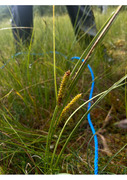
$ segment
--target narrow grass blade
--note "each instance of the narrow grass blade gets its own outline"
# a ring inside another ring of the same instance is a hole
[[[127,142],[117,153],[112,156],[103,168],[100,172],[99,174],[101,174],[112,160],[112,159],[118,155],[127,145]]]
[[[45,163],[46,161],[45,166],[45,171],[47,167],[46,164],[47,162],[48,164],[49,158],[49,150],[51,142],[53,130],[53,126],[55,122],[57,113],[58,111],[58,106],[55,107],[57,108],[55,108],[53,116],[51,122],[48,133],[46,145],[45,156]]]
[[[29,69],[30,59],[30,55],[32,44],[33,39],[34,35],[34,29],[33,29],[31,38],[29,48],[28,54],[27,65],[27,81],[28,85],[30,82],[30,78]]]
[[[8,93],[1,98],[0,97],[0,101],[5,98],[9,96],[13,91],[13,89],[11,89]]]
[[[54,67],[54,80],[55,92],[56,102],[57,100],[57,88],[56,75],[56,63],[55,50],[55,7],[53,4],[53,53]]]

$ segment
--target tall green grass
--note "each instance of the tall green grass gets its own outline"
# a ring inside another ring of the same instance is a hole
[[[68,16],[55,17],[55,9],[53,5],[53,18],[49,17],[35,17],[34,22],[35,26],[34,31],[29,48],[24,47],[22,46],[21,51],[25,53],[11,59],[3,69],[0,69],[0,96],[0,120],[1,146],[0,151],[2,156],[1,161],[3,165],[2,167],[6,175],[9,168],[9,173],[38,174],[55,174],[63,172],[62,165],[68,156],[68,161],[78,159],[77,167],[69,166],[66,171],[67,173],[71,172],[76,173],[77,169],[81,162],[78,155],[72,150],[71,155],[72,153],[73,158],[69,158],[69,154],[71,150],[68,145],[78,135],[76,132],[88,114],[93,109],[113,90],[123,85],[123,82],[127,77],[126,75],[116,80],[118,82],[112,82],[107,88],[96,93],[93,99],[94,102],[90,110],[84,112],[85,107],[89,101],[84,102],[84,100],[88,95],[90,84],[87,78],[90,75],[86,69],[87,62],[92,63],[93,67],[98,67],[97,62],[94,65],[92,59],[98,56],[92,56],[92,51],[96,49],[99,44],[110,28],[113,28],[112,22],[114,22],[115,18],[119,13],[120,7],[109,17],[105,20],[97,35],[86,49],[82,50],[78,43],[76,42],[73,30]],[[5,63],[4,61],[11,57],[14,52],[14,45],[11,30],[1,30],[1,41],[0,45],[2,50],[1,57],[1,66]],[[65,96],[62,100],[61,106],[57,104],[57,86],[59,87],[63,75],[67,70],[71,71],[70,79],[67,83],[65,91]],[[61,122],[63,125],[57,123],[65,106],[79,93],[83,93],[81,100],[77,102]],[[80,61],[76,62],[71,62],[69,58],[75,55],[85,58],[86,65]],[[61,54],[55,54],[55,50],[59,51],[68,56],[66,60]],[[88,173],[90,170],[87,164],[82,166],[85,166],[86,172],[82,170],[83,174]],[[43,55],[40,56],[36,53],[41,53],[43,51]],[[95,81],[99,81],[99,74]],[[102,173],[106,166],[101,170],[98,170]],[[53,50],[53,53],[46,53],[52,50]],[[87,82],[84,89],[84,82],[87,81]],[[84,70],[86,70],[87,74],[84,74]],[[32,55],[35,51],[36,56]],[[101,75],[105,74],[103,71]],[[73,124],[73,118],[75,122]]]

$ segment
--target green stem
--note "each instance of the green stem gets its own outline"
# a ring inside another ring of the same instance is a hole
[[[46,167],[47,167],[49,159],[49,150],[51,142],[53,131],[54,126],[53,128],[53,126],[55,122],[57,113],[58,111],[58,106],[56,106],[54,112],[51,122],[48,133],[46,145],[45,156],[45,167],[46,169],[44,170],[48,169]]]
[[[54,79],[55,91],[56,103],[57,101],[57,89],[56,76],[56,65],[55,52],[55,7],[53,4],[53,53],[54,67]]]
[[[32,45],[33,38],[34,34],[34,29],[33,29],[31,38],[29,48],[28,54],[27,67],[27,81],[29,86],[30,78],[29,68],[30,60],[30,53]]]

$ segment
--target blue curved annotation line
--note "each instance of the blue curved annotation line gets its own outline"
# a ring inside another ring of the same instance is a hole
[[[94,174],[96,174],[97,176],[98,172],[98,141],[96,133],[95,135],[96,132],[92,123],[90,114],[89,112],[87,116],[88,122],[89,124],[92,132],[94,136],[94,139],[95,151],[94,166]],[[89,97],[89,100],[92,98],[94,88],[94,84],[95,82],[94,81],[95,77],[94,79],[94,74],[92,70],[92,69],[88,63],[87,67],[88,67],[91,74],[92,79],[92,83]],[[72,57],[71,60],[77,59],[78,60],[81,58],[76,56],[74,57]],[[89,110],[91,106],[91,101],[90,103],[89,101],[88,106],[87,110]],[[82,63],[84,60],[85,59],[82,59]]]

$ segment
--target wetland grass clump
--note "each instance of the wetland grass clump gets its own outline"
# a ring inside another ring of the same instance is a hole
[[[117,87],[122,88],[127,77],[126,73],[123,77],[118,77],[115,82],[113,81],[107,86],[103,85],[100,93],[100,77],[104,83],[103,75],[106,71],[99,74],[95,68],[102,67],[104,62],[100,62],[99,67],[97,60],[97,53],[95,57],[93,55],[96,48],[100,46],[102,40],[108,31],[113,28],[114,24],[113,23],[120,11],[121,7],[120,5],[110,16],[107,16],[97,34],[86,49],[82,51],[79,45],[75,40],[73,30],[70,23],[63,26],[63,23],[69,23],[67,15],[55,19],[55,12],[53,17],[35,17],[34,41],[27,50],[22,47],[21,51],[28,52],[16,57],[7,64],[4,69],[0,69],[0,140],[1,144],[0,149],[1,156],[0,163],[1,168],[5,174],[56,174],[60,173],[83,174],[93,174],[94,148],[91,136],[92,136],[86,121],[87,115],[89,113],[95,108],[100,108],[100,103],[104,101],[110,91],[115,91]],[[88,78],[89,74],[85,72],[87,64],[92,62],[97,75],[95,83],[99,85],[95,88],[95,95],[92,99],[92,107],[87,112],[86,106],[90,100],[86,100],[88,97],[89,88],[90,83]],[[9,42],[8,53],[5,51],[7,44],[6,37],[2,29],[0,38],[1,56],[0,55],[1,65],[14,51],[14,47],[12,39],[12,35],[10,30],[6,30]],[[100,149],[99,153],[99,157],[102,162],[99,161],[99,173],[104,174],[108,166],[110,167],[110,162],[120,153],[126,147],[124,139],[120,149],[113,150],[114,155],[110,159],[101,152],[101,139],[99,142]],[[75,53],[82,56],[77,63],[70,61],[70,57],[74,56]],[[68,57],[67,60],[54,52],[56,48]],[[31,56],[31,52],[44,52],[44,56]],[[106,114],[108,110],[106,109],[109,104],[108,100],[101,110]],[[76,121],[71,126],[67,126],[72,118]],[[64,116],[63,126],[61,127],[58,125]],[[93,122],[96,128],[97,119],[93,116]],[[79,106],[74,110],[72,108],[76,102]],[[49,49],[53,51],[54,54],[46,53]],[[57,84],[61,85],[57,94]],[[115,173],[115,168],[108,172],[111,173]],[[124,162],[124,172],[127,172],[126,168]],[[84,64],[81,62],[83,57],[85,60]],[[114,117],[118,120],[116,113]],[[110,133],[108,131],[106,135],[107,137]],[[42,37],[42,32],[46,34]],[[95,117],[99,118],[98,113]],[[112,146],[113,142],[108,143]],[[120,93],[123,94],[123,88]],[[55,32],[53,29],[55,24]],[[90,149],[86,149],[88,145]],[[58,27],[64,27],[64,29]],[[62,79],[60,84],[61,77]]]

